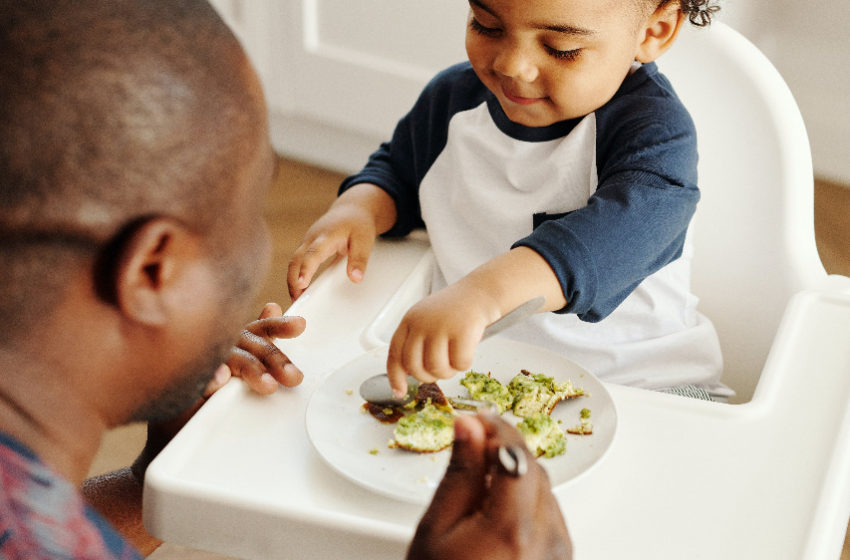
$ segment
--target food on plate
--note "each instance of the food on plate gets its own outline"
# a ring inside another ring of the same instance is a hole
[[[397,422],[411,411],[420,410],[426,403],[431,402],[438,408],[451,412],[452,408],[448,400],[442,391],[436,383],[423,383],[418,386],[415,398],[405,405],[397,406],[388,406],[367,402],[362,405],[363,410],[371,415],[379,421],[386,424],[392,424]]]
[[[405,416],[403,407],[393,406],[384,406],[369,402],[365,402],[362,406],[362,409],[366,412],[370,414],[376,419],[382,423],[389,424],[395,423],[403,417]]]
[[[440,387],[435,383],[421,383],[418,388],[416,397],[414,398],[415,406],[420,407],[424,406],[429,402],[439,409],[451,412],[452,408],[448,400]]]
[[[541,373],[532,373],[523,369],[520,374],[516,375],[509,383],[507,387],[513,397],[512,408],[514,414],[522,418],[541,413],[550,414],[556,405],[562,400],[574,398],[585,395],[583,389],[574,387],[571,381],[555,382],[554,378]]]
[[[586,408],[582,408],[580,412],[580,424],[566,430],[568,433],[576,435],[591,435],[593,432],[593,425],[590,419],[591,411]]]
[[[553,377],[523,369],[506,385],[490,375],[470,370],[459,383],[468,390],[470,400],[492,403],[500,415],[509,411],[523,420],[517,424],[529,448],[536,456],[555,457],[566,452],[566,434],[550,415],[557,404],[563,400],[586,396],[584,390],[574,386],[570,380],[556,382]],[[362,407],[382,423],[396,423],[389,447],[421,453],[436,452],[451,446],[454,434],[454,415],[462,408],[465,401],[472,410],[479,406],[462,397],[447,398],[437,383],[423,383],[418,386],[415,398],[405,406],[387,407],[366,403]],[[589,409],[582,409],[579,424],[566,432],[580,435],[590,435],[593,429]]]
[[[475,400],[491,402],[497,406],[500,415],[512,407],[513,397],[507,387],[489,374],[485,374],[470,370],[460,382],[468,391],[471,398]]]
[[[418,411],[401,418],[396,424],[394,431],[394,438],[388,446],[421,453],[437,452],[452,445],[454,432],[454,417],[452,412],[439,408],[429,401]]]
[[[563,431],[559,428],[557,423],[552,417],[545,413],[538,413],[524,418],[516,425],[524,438],[526,445],[531,452],[537,456],[543,456],[549,458],[565,453],[567,440]]]

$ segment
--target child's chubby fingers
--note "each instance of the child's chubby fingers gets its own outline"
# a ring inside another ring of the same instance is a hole
[[[314,275],[323,262],[335,255],[342,252],[338,243],[328,241],[323,235],[312,242],[306,242],[299,247],[288,265],[287,280],[290,295],[293,300],[298,298],[310,284]],[[348,243],[343,243],[341,247],[345,247]]]
[[[422,366],[425,372],[433,377],[441,379],[446,379],[454,376],[458,372],[450,364],[449,350],[451,342],[449,338],[445,336],[436,336],[426,340],[423,346],[422,353]]]
[[[394,394],[398,397],[403,397],[407,391],[407,375],[411,375],[422,382],[428,383],[436,381],[435,377],[428,375],[421,366],[421,341],[412,336],[407,327],[403,322],[394,334],[388,350],[387,369],[388,378]],[[411,369],[411,364],[417,361],[419,365]],[[418,348],[418,355],[410,355],[416,353]]]
[[[347,250],[348,255],[347,268],[347,274],[351,281],[357,283],[361,282],[364,278],[369,259],[375,240],[374,232],[370,230],[360,229],[354,229],[351,234]]]
[[[449,341],[447,353],[448,359],[448,367],[456,372],[469,370],[472,366],[477,345],[477,338],[466,335],[461,335],[453,338]]]

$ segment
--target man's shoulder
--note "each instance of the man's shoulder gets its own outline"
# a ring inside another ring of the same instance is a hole
[[[140,558],[137,552],[96,512],[85,501],[77,488],[39,460],[27,447],[10,436],[0,432],[0,558],[30,558],[34,560],[61,557],[105,560],[110,559],[133,560]]]

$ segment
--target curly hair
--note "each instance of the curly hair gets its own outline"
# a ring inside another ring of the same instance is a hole
[[[713,16],[721,9],[715,0],[678,0],[682,12],[687,16],[690,23],[699,27],[705,27],[711,24]],[[656,3],[656,9],[672,2],[675,0],[662,0]]]
[[[688,17],[691,24],[700,27],[705,27],[711,24],[713,16],[720,10],[720,6],[710,0],[681,0],[682,10]]]

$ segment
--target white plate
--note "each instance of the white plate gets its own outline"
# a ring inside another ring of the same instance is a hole
[[[382,424],[361,409],[363,401],[358,392],[359,385],[366,378],[385,371],[387,348],[382,348],[359,357],[328,376],[311,397],[306,413],[306,427],[309,438],[317,451],[333,469],[358,484],[380,494],[400,500],[420,504],[427,504],[444,473],[450,456],[450,449],[436,453],[418,454],[386,447],[393,434],[393,424]],[[553,417],[561,420],[563,429],[579,424],[579,410],[589,408],[594,429],[592,435],[578,436],[568,434],[567,452],[559,457],[538,459],[548,472],[553,488],[557,488],[574,480],[601,459],[612,443],[616,429],[617,417],[613,402],[608,392],[597,378],[570,360],[541,348],[498,337],[481,342],[477,350],[472,369],[490,373],[505,384],[522,369],[551,376],[557,381],[570,379],[575,386],[583,388],[589,396],[561,402],[552,413]],[[448,397],[466,395],[466,389],[459,384],[462,374],[438,383]],[[508,412],[503,418],[515,423],[518,419]]]

